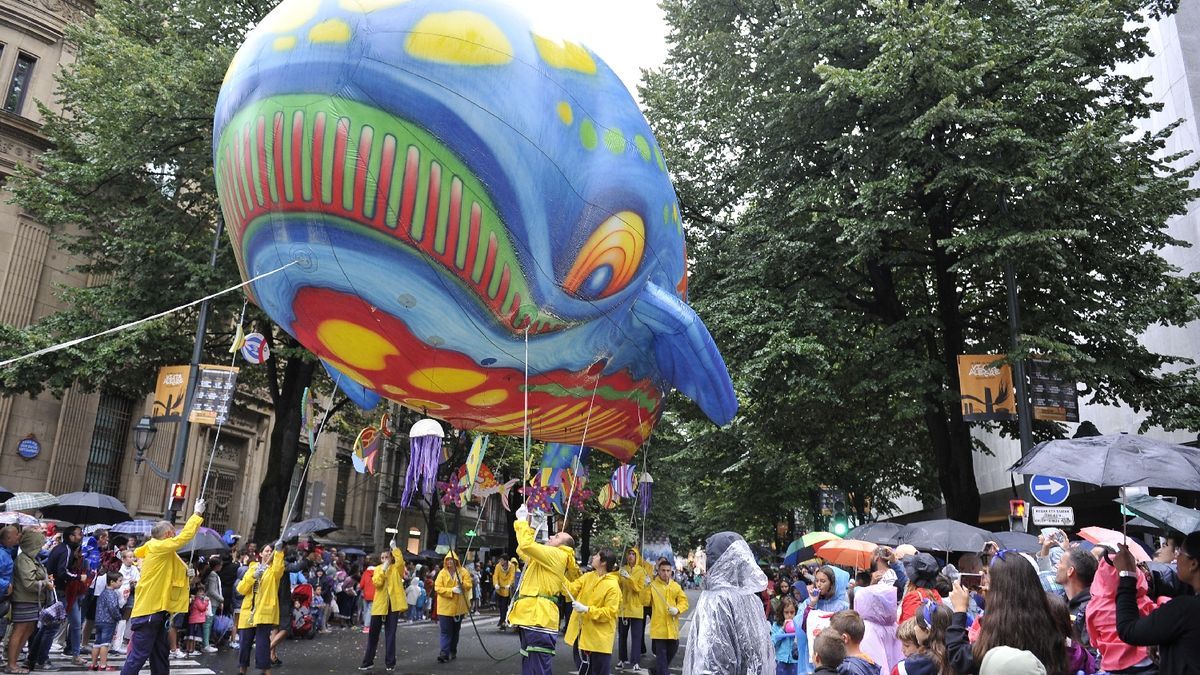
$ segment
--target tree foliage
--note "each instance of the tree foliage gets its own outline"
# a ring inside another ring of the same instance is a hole
[[[1187,186],[1194,166],[1164,149],[1173,127],[1143,134],[1134,125],[1159,107],[1148,99],[1145,80],[1127,76],[1120,66],[1148,56],[1144,17],[1174,10],[1174,3],[1124,0],[1103,3],[949,0],[813,0],[805,2],[665,0],[672,45],[666,67],[648,74],[642,94],[672,170],[693,241],[695,302],[725,351],[744,410],[728,431],[699,431],[679,457],[704,462],[708,494],[722,494],[718,475],[795,504],[802,496],[784,489],[825,483],[857,490],[882,507],[906,484],[923,496],[936,481],[951,517],[974,522],[980,505],[973,469],[974,442],[959,409],[956,357],[964,352],[1050,355],[1081,383],[1094,404],[1126,403],[1167,427],[1195,426],[1196,373],[1189,361],[1150,350],[1137,337],[1153,325],[1182,326],[1197,318],[1199,277],[1184,275],[1161,256],[1163,248],[1184,245],[1170,236],[1164,224],[1198,195]],[[1024,333],[1018,350],[1009,350],[1003,270],[1012,263],[1020,283]],[[713,505],[719,515],[745,514],[736,493]],[[780,493],[759,489],[767,474],[779,481]]]

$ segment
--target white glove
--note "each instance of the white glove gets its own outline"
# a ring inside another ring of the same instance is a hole
[[[523,503],[518,509],[516,513],[516,518],[520,520],[527,520],[529,513],[527,506]]]
[[[389,548],[394,550],[398,548],[397,543],[397,542],[394,538],[389,542]]]
[[[573,601],[572,605],[575,611],[581,613],[586,613],[589,611],[589,607],[583,604],[578,601]]]
[[[646,576],[645,577],[645,585],[650,585],[652,581],[652,577],[648,575]]]
[[[260,564],[256,569],[254,575],[256,579],[260,579],[263,575],[266,569],[265,565]]]
[[[621,577],[628,579],[632,578],[630,574],[627,570],[623,569],[619,573]]]
[[[461,588],[456,586],[452,591],[455,594],[461,595],[463,592]]]
[[[194,507],[194,513],[198,515],[202,515],[205,511],[206,503],[202,497],[196,500]]]
[[[192,567],[189,566],[187,570],[187,576],[190,578],[194,577],[196,573],[196,570]]]
[[[679,612],[678,608],[674,607],[669,607],[668,609],[668,613],[672,616],[676,616],[680,613]]]

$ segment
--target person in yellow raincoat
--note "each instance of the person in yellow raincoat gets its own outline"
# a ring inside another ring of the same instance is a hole
[[[680,631],[680,615],[689,609],[689,604],[685,593],[678,583],[673,580],[673,566],[665,558],[658,561],[657,574],[649,585],[652,614],[650,628],[651,645],[655,658],[657,673],[665,674],[669,672],[670,664],[678,650]]]
[[[244,675],[249,667],[251,653],[253,649],[256,668],[269,675],[272,665],[270,646],[271,632],[279,622],[280,610],[278,596],[278,589],[285,569],[283,543],[279,540],[273,544],[266,544],[260,548],[259,561],[250,563],[245,573],[236,585],[236,592],[243,596],[238,622],[240,650],[239,655],[239,673]]]
[[[404,584],[404,576],[405,570],[402,553],[394,539],[390,542],[390,550],[381,553],[381,563],[375,567],[372,577],[375,593],[371,608],[371,615],[367,646],[359,670],[371,670],[378,647],[379,635],[382,627],[385,633],[385,667],[390,671],[396,667],[396,649],[395,642],[397,623],[402,612],[408,609]]]
[[[197,499],[193,513],[178,535],[172,522],[160,521],[153,526],[150,539],[134,551],[134,555],[141,560],[141,579],[138,585],[130,620],[130,629],[133,635],[129,652],[122,668],[122,675],[136,675],[149,659],[151,675],[166,675],[169,671],[169,650],[168,637],[170,615],[188,611],[190,598],[187,567],[176,552],[193,539],[202,523],[205,504],[204,499]]]
[[[619,578],[622,596],[619,625],[618,659],[617,670],[624,670],[628,667],[638,674],[644,672],[639,665],[642,654],[645,620],[645,607],[648,603],[647,586],[654,573],[651,565],[642,558],[638,547],[630,547],[626,552],[619,574]]]
[[[440,635],[440,650],[437,659],[440,664],[456,658],[456,654],[463,617],[468,611],[468,601],[473,589],[473,579],[471,574],[460,567],[457,555],[451,550],[444,558],[444,566],[435,579],[434,589],[438,602],[437,607]]]
[[[565,586],[578,571],[574,561],[574,541],[569,533],[559,532],[549,537],[545,545],[535,542],[536,529],[528,521],[530,514],[523,504],[518,510],[514,528],[518,542],[517,554],[526,564],[515,598],[509,611],[509,623],[519,629],[523,675],[551,675],[553,658],[559,630],[558,596],[564,591]]]
[[[567,585],[573,599],[573,609],[564,639],[575,648],[574,653],[577,672],[581,675],[610,675],[612,651],[621,599],[621,591],[618,579],[616,554],[612,550],[605,548],[594,554],[590,561],[593,570]]]
[[[515,578],[517,566],[509,561],[506,557],[502,557],[500,562],[496,565],[493,574],[493,584],[496,592],[499,615],[498,628],[503,632],[507,627],[507,612]]]

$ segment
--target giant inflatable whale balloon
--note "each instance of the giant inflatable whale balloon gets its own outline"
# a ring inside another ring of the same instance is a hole
[[[648,437],[660,413],[664,392],[677,387],[719,424],[729,422],[738,408],[726,367],[705,326],[686,302],[686,254],[678,207],[660,150],[635,102],[608,66],[586,47],[533,31],[527,19],[502,3],[482,0],[285,0],[252,31],[229,67],[215,113],[215,180],[238,264],[245,279],[296,263],[251,285],[249,294],[276,322],[321,359],[357,403],[371,406],[381,395],[463,428],[520,435],[527,418],[534,439],[590,446],[627,460]]]

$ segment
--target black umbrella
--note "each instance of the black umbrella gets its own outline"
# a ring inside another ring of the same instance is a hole
[[[324,535],[342,529],[330,519],[322,517],[318,517],[301,521],[288,526],[284,531],[282,539],[287,540],[292,540],[308,534]]]
[[[901,543],[909,544],[918,549],[946,552],[954,551],[973,552],[981,552],[987,540],[991,538],[991,533],[975,526],[948,519],[940,519],[915,523],[905,526],[898,535]]]
[[[1200,449],[1130,434],[1117,434],[1069,439],[1058,439],[1041,443],[1009,469],[1011,473],[1055,476],[1099,486],[1140,486],[1189,490],[1200,490]]]
[[[339,549],[339,553],[340,552],[348,556],[365,556],[366,552],[359,548],[355,548],[351,547],[349,548],[345,548]]]
[[[1154,496],[1146,495],[1139,495],[1128,498],[1113,500],[1123,505],[1133,513],[1165,530],[1172,530],[1186,534],[1200,530],[1200,511],[1181,506]]]
[[[1029,553],[1036,553],[1040,551],[1041,547],[1036,536],[1023,532],[1005,531],[995,532],[990,534],[989,539],[996,542],[1002,549],[1006,549]]]
[[[42,516],[77,524],[114,523],[129,520],[131,517],[126,507],[113,496],[94,492],[73,492],[59,496],[57,504],[42,507]]]
[[[758,563],[762,563],[771,564],[775,561],[777,557],[774,551],[767,547],[760,544],[749,543],[749,546]]]
[[[15,494],[14,492],[4,487],[0,487],[0,503],[5,502],[14,496]]]
[[[192,554],[201,555],[217,555],[229,552],[231,548],[224,543],[220,535],[210,528],[201,527],[192,539],[179,549],[178,553],[184,556]]]
[[[862,525],[849,532],[845,538],[873,543],[883,546],[895,546],[900,543],[899,534],[904,527],[900,524],[888,522],[874,522]]]

